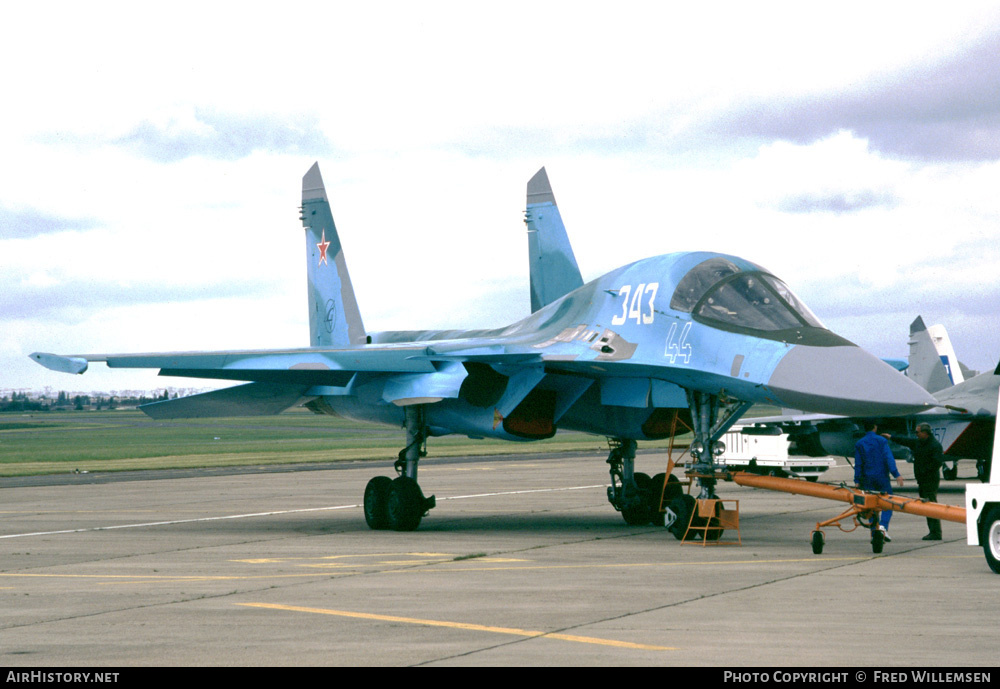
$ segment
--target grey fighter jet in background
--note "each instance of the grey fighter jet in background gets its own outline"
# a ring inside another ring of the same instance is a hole
[[[905,371],[906,376],[934,394],[938,403],[937,407],[914,415],[879,419],[879,429],[895,436],[916,438],[914,429],[918,423],[926,422],[931,425],[933,436],[941,443],[945,456],[945,464],[941,472],[947,481],[958,477],[958,461],[964,459],[976,460],[977,478],[985,482],[989,478],[997,411],[997,398],[1000,385],[1000,365],[993,371],[976,375],[958,362],[945,329],[940,325],[927,327],[919,315],[910,326],[908,366]],[[753,419],[756,429],[751,425],[749,433],[760,432],[760,428],[777,427],[790,436],[790,453],[817,457],[831,455],[850,457],[854,456],[854,444],[863,435],[860,419],[837,416],[794,414]],[[892,444],[896,458],[910,459],[909,450],[901,445]]]

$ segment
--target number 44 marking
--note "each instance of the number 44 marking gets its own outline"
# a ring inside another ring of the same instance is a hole
[[[686,322],[677,338],[678,324],[677,322],[671,324],[666,340],[664,355],[669,361],[670,364],[676,364],[678,358],[683,359],[683,364],[689,364],[693,351],[691,345],[686,342],[692,325],[692,322]]]

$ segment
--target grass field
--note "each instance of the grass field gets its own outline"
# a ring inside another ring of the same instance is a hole
[[[135,410],[56,412],[0,415],[0,477],[57,473],[254,465],[375,459],[394,460],[404,444],[403,429],[350,421],[328,416],[318,416],[300,408],[272,417],[156,421]],[[605,438],[570,431],[542,441],[518,443],[495,440],[473,440],[460,435],[428,439],[429,455],[441,456],[559,452],[608,452]],[[642,443],[642,449],[667,446],[666,440],[658,443]]]

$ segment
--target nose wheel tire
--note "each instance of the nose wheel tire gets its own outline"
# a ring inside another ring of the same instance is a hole
[[[820,531],[815,531],[812,533],[811,546],[814,554],[822,554],[825,543],[825,535]]]
[[[669,530],[677,540],[682,540],[686,533],[692,513],[696,507],[696,502],[694,497],[690,495],[684,494],[671,501],[669,509],[676,517]]]

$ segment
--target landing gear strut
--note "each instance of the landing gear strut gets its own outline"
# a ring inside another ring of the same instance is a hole
[[[740,402],[730,407],[722,395],[714,395],[698,391],[688,390],[687,394],[692,420],[694,437],[689,450],[693,460],[691,470],[698,479],[698,484],[701,489],[698,499],[717,499],[715,492],[717,464],[715,458],[720,457],[725,451],[725,446],[719,440],[752,404]]]
[[[373,529],[391,529],[399,531],[412,531],[418,527],[424,515],[436,505],[435,496],[425,497],[416,481],[419,458],[425,454],[426,430],[423,405],[405,406],[407,446],[400,453],[395,465],[398,476],[394,479],[382,476],[375,477],[368,482],[364,496],[364,513],[367,524]]]
[[[726,451],[720,439],[751,405],[743,402],[730,404],[723,394],[716,395],[688,389],[687,396],[692,422],[693,438],[689,449],[692,459],[688,475],[697,479],[700,490],[697,499],[690,495],[676,496],[667,506],[664,522],[677,539],[685,539],[690,527],[704,530],[703,538],[716,542],[722,535],[718,515],[721,511],[721,502],[711,503],[716,516],[702,516],[698,501],[709,500],[719,501],[715,491],[719,466],[716,460]]]
[[[634,462],[637,443],[633,439],[610,438],[611,449],[607,462],[610,467],[611,484],[607,490],[608,500],[622,516],[628,525],[643,525],[655,521],[659,515],[658,505],[659,491],[663,486],[654,486],[654,482],[646,473],[634,472]]]

